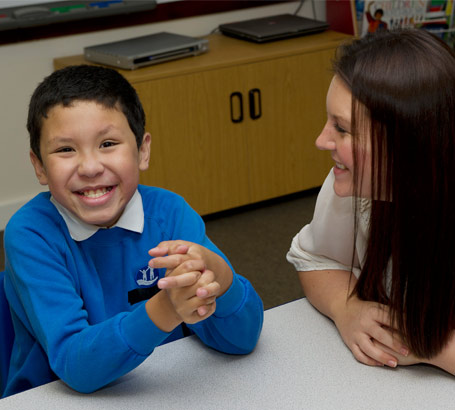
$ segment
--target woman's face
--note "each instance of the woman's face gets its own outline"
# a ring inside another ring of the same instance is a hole
[[[315,142],[318,149],[330,151],[335,164],[333,168],[335,179],[334,186],[334,190],[337,195],[341,197],[354,196],[354,165],[353,142],[351,124],[352,96],[350,90],[340,78],[335,75],[332,80],[328,91],[326,103],[327,107],[327,121],[321,133]],[[369,137],[366,132],[359,137],[357,152],[358,167],[363,177],[358,181],[361,185],[360,193],[360,197],[371,198],[371,146]],[[360,118],[356,121],[361,125],[360,129],[366,130],[365,122]]]

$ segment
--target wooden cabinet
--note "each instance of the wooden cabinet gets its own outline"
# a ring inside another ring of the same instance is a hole
[[[230,38],[217,34],[208,36],[210,50],[206,54],[130,71],[119,70],[135,87],[142,101],[147,117],[147,129],[152,135],[152,151],[150,169],[141,175],[141,183],[167,188],[182,195],[201,214],[207,214],[296,192],[321,185],[332,163],[328,152],[319,152],[313,144],[325,122],[325,97],[331,77],[330,63],[337,45],[351,36],[328,31],[320,34],[260,45]],[[56,69],[72,64],[86,63],[82,56],[55,59],[54,64]]]

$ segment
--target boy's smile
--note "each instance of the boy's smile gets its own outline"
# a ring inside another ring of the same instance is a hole
[[[145,134],[141,148],[138,150],[134,135],[125,116],[120,109],[107,107],[91,101],[75,101],[68,108],[58,104],[50,110],[42,125],[40,147],[42,162],[32,153],[30,154],[39,182],[43,185],[48,185],[51,193],[57,201],[85,223],[106,227],[114,225],[120,217],[124,209],[136,190],[139,180],[139,171],[148,168],[150,144],[150,134]]]

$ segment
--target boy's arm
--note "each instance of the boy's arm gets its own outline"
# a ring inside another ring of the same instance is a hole
[[[250,352],[256,345],[262,327],[263,317],[263,307],[262,302],[250,283],[240,276],[235,274],[224,258],[209,249],[197,244],[184,241],[169,241],[161,244],[150,251],[150,255],[156,257],[150,262],[153,267],[160,268],[165,268],[169,271],[180,268],[187,260],[204,262],[204,266],[214,272],[214,280],[219,284],[217,288],[216,309],[214,313],[204,320],[189,326],[208,345],[223,352],[240,354]],[[179,276],[166,276],[160,283],[166,282],[166,287],[170,287]],[[206,289],[210,296],[210,285],[198,289],[198,293],[203,301],[204,296],[199,292]]]
[[[375,20],[371,14],[371,7],[374,2],[372,1],[368,3],[367,9],[365,14],[366,14],[367,19],[369,23],[374,22]]]
[[[263,319],[263,305],[261,300],[249,281],[240,275],[235,274],[232,285],[223,295],[216,299],[216,309],[213,315],[202,321],[188,327],[194,331],[205,344],[219,351],[232,354],[246,354],[251,352],[256,345],[262,329]]]
[[[170,334],[159,328],[148,316],[144,302],[138,303],[133,311],[120,313],[110,316],[100,294],[91,294],[81,287],[81,279],[70,272],[77,271],[88,282],[93,280],[94,287],[98,286],[96,275],[80,266],[73,265],[70,252],[62,251],[65,242],[63,238],[58,237],[50,244],[37,235],[25,234],[19,230],[10,233],[7,229],[5,236],[5,247],[8,254],[6,287],[8,299],[17,319],[22,340],[34,347],[29,355],[36,354],[44,361],[34,365],[44,367],[49,365],[52,371],[69,386],[78,391],[87,393],[95,391],[140,365]],[[62,257],[62,252],[66,252],[67,260]],[[40,376],[36,375],[33,379],[40,381]],[[38,374],[44,369],[37,369]]]
[[[263,307],[262,302],[250,283],[236,273],[226,257],[210,240],[206,235],[204,221],[180,196],[168,196],[169,200],[165,203],[160,204],[160,213],[164,215],[159,222],[166,235],[164,240],[170,241],[177,240],[187,241],[201,246],[218,255],[229,268],[233,277],[224,276],[225,281],[220,279],[220,288],[227,288],[226,292],[216,299],[216,311],[208,318],[196,324],[189,326],[199,337],[204,343],[218,350],[229,353],[237,353],[241,354],[250,352],[255,346],[262,328],[263,316]],[[216,276],[220,277],[219,268],[208,266],[208,269],[213,271]],[[149,207],[145,205],[145,210]],[[151,247],[156,245],[151,243]]]

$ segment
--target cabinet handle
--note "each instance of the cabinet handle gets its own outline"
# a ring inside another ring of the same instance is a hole
[[[254,120],[260,118],[262,114],[261,99],[261,93],[260,89],[256,88],[249,90],[249,105],[250,117]]]
[[[241,93],[239,92],[232,92],[230,96],[230,107],[231,121],[234,123],[239,123],[243,121],[243,97]],[[234,100],[238,100],[238,115],[234,116]]]

